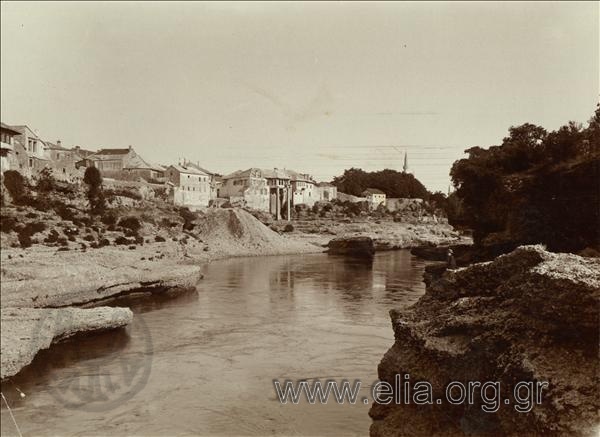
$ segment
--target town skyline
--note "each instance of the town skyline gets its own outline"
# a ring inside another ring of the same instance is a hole
[[[170,164],[183,157],[221,174],[252,167],[300,169],[325,182],[351,166],[370,171],[386,168],[402,171],[404,151],[408,152],[410,170],[431,191],[448,191],[450,166],[470,147],[500,144],[508,126],[531,122],[553,131],[568,120],[586,123],[598,98],[598,5],[594,3],[523,5],[518,9],[498,4],[447,5],[383,4],[368,8],[362,4],[325,3],[320,5],[214,4],[59,4],[2,4],[2,121],[9,124],[26,124],[46,139],[93,150],[132,146],[152,162]],[[510,38],[502,30],[508,22],[511,26]]]

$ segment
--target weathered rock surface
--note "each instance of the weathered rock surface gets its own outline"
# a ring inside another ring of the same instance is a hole
[[[58,307],[82,304],[141,289],[167,289],[173,287],[193,287],[200,278],[199,265],[181,265],[182,255],[175,252],[167,246],[155,246],[133,251],[120,247],[108,247],[83,253],[74,251],[60,252],[35,248],[25,251],[19,249],[3,250],[1,275],[2,287],[2,307]],[[152,255],[158,257],[157,252],[166,252],[167,256],[159,262],[140,261],[140,257],[148,259]]]
[[[369,237],[345,237],[341,238],[337,238],[330,241],[328,245],[328,253],[334,255],[343,255],[368,258],[373,258],[375,252],[374,241]]]
[[[2,308],[1,313],[2,326],[1,333],[1,379],[14,375],[31,362],[39,350],[48,348],[52,343],[83,332],[107,330],[122,327],[130,323],[133,318],[133,312],[127,308],[100,307],[89,309],[70,308],[52,309],[14,308]]]
[[[599,342],[600,260],[547,252],[541,246],[524,246],[493,261],[445,272],[442,277],[430,283],[424,296],[410,309],[391,312],[396,341],[378,366],[379,378],[394,385],[395,374],[409,374],[411,381],[425,380],[432,384],[434,399],[445,399],[445,386],[452,381],[500,381],[502,399],[511,398],[511,405],[502,404],[496,413],[483,413],[481,398],[475,397],[475,404],[451,406],[447,403],[423,406],[374,404],[370,412],[373,421],[371,436],[443,435],[591,435],[598,430],[600,401],[598,395],[600,365],[598,360]],[[518,381],[548,381],[550,386],[543,391],[542,403],[526,414],[514,410],[513,388]]]

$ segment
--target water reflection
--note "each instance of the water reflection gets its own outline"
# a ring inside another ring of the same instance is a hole
[[[388,313],[391,308],[414,303],[425,290],[421,281],[424,264],[413,259],[407,251],[378,253],[372,263],[366,264],[361,260],[323,255],[247,258],[215,262],[203,267],[204,279],[198,283],[197,290],[169,300],[151,298],[129,303],[147,325],[152,338],[152,372],[143,390],[131,399],[102,414],[67,409],[51,396],[51,387],[67,382],[86,367],[86,361],[115,356],[124,360],[141,352],[140,338],[123,330],[77,340],[52,349],[2,391],[13,394],[9,401],[16,407],[15,415],[24,434],[115,435],[367,435],[370,422],[367,412],[370,404],[340,405],[278,404],[273,388],[272,379],[361,379],[365,396],[371,382],[375,380],[377,364],[393,340]],[[98,371],[108,376],[119,372],[119,360],[105,359]],[[14,433],[4,407],[2,413],[2,434]],[[25,399],[17,399],[14,383],[28,394]],[[61,363],[45,368],[43,363]]]

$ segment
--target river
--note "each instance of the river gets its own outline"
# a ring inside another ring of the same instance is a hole
[[[137,322],[126,330],[97,334],[67,341],[39,354],[34,363],[10,381],[3,383],[2,389],[23,435],[331,435],[367,435],[371,420],[368,415],[370,386],[377,377],[377,364],[394,341],[388,313],[390,309],[413,304],[424,292],[422,275],[425,263],[412,257],[408,251],[379,252],[371,265],[355,259],[328,256],[324,254],[230,259],[206,264],[196,291],[172,299],[146,300],[132,304]],[[298,404],[278,402],[273,384],[274,380],[361,380],[360,400],[355,404],[309,404],[303,396]],[[2,435],[17,435],[15,427],[3,401],[2,408]],[[92,403],[77,404],[80,399],[93,399]],[[102,391],[104,397],[93,397]]]

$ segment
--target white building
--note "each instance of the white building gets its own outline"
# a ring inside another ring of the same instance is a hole
[[[211,196],[210,176],[204,172],[191,167],[178,164],[169,166],[166,170],[165,175],[167,180],[173,187],[173,201],[175,205],[186,206],[192,209],[207,207]]]

